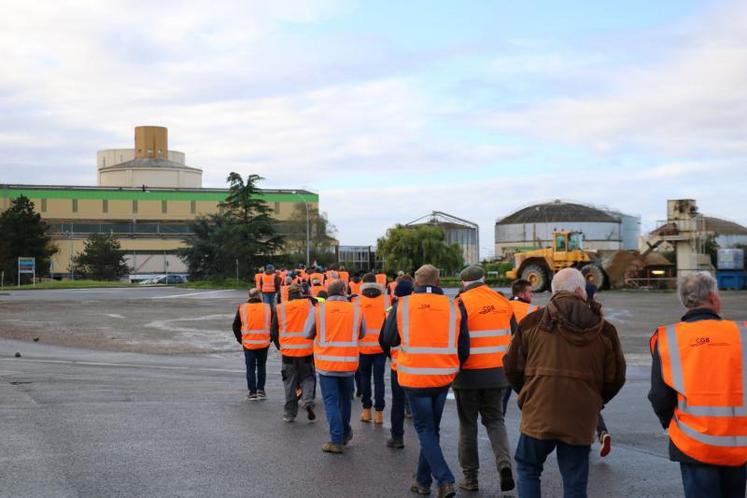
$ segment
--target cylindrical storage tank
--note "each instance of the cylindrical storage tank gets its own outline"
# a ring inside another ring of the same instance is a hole
[[[497,256],[502,256],[506,251],[513,252],[517,250],[550,247],[553,231],[569,231],[584,233],[584,250],[618,250],[623,248],[622,225],[621,219],[593,206],[556,200],[552,202],[533,205],[519,210],[497,221],[495,227],[495,247]]]

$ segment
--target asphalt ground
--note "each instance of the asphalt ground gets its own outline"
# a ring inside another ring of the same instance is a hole
[[[244,293],[229,291],[208,292],[168,288],[11,292],[0,300],[0,497],[149,496],[287,496],[292,497],[407,496],[419,449],[411,422],[406,422],[405,450],[397,451],[384,447],[388,431],[388,408],[384,428],[358,422],[360,403],[353,402],[354,439],[344,456],[323,454],[319,449],[328,437],[322,406],[318,406],[318,422],[309,425],[301,416],[295,424],[284,424],[281,419],[283,405],[279,355],[272,348],[268,363],[268,401],[247,402],[243,358],[229,327],[235,307]],[[667,459],[667,440],[647,402],[648,376],[645,350],[650,333],[657,324],[676,320],[681,312],[672,293],[601,293],[607,315],[618,327],[630,363],[626,387],[603,411],[613,437],[613,451],[605,460],[597,457],[598,445],[592,448],[589,496],[669,497],[682,495],[678,466]],[[457,441],[458,427],[454,400],[448,401],[442,425],[442,445],[453,472],[458,476]],[[516,496],[500,493],[486,434],[481,431],[481,491],[460,496]],[[724,317],[747,319],[747,294],[724,293]],[[561,481],[554,457],[550,456],[543,479],[544,496],[561,496]],[[519,413],[513,396],[506,421],[513,447],[518,439]]]

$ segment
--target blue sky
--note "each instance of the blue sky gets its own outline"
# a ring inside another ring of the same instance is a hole
[[[222,186],[229,171],[263,174],[266,187],[305,187],[320,192],[323,206],[344,244],[371,244],[391,226],[439,209],[481,224],[481,255],[492,253],[494,220],[532,202],[560,198],[607,206],[642,217],[645,229],[664,217],[666,198],[696,198],[703,212],[747,223],[738,186],[747,182],[744,164],[747,147],[747,6],[742,2],[690,1],[538,2],[349,2],[342,0],[229,1],[147,2],[148,9],[134,8],[130,2],[37,2],[9,6],[0,27],[0,141],[0,183],[94,184],[96,149],[130,146],[135,125],[154,124],[170,127],[170,148],[186,152],[188,164],[205,169],[204,186]]]

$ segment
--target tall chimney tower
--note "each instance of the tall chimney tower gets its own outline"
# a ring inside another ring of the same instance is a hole
[[[143,158],[168,160],[168,137],[167,128],[156,126],[139,126],[135,128],[135,159]]]

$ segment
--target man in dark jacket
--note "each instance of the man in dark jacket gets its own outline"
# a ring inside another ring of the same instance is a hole
[[[519,441],[515,456],[518,474],[519,496],[531,498],[540,497],[540,478],[546,458],[556,447],[565,497],[585,497],[588,480],[590,446],[593,442],[600,408],[618,393],[625,381],[625,361],[616,330],[611,324],[602,318],[599,306],[586,300],[585,280],[579,270],[568,268],[558,272],[552,280],[553,295],[547,307],[529,315],[520,323],[504,361],[505,374],[518,395],[518,402],[522,412]]]
[[[421,448],[415,482],[411,488],[412,492],[423,495],[430,494],[430,486],[435,476],[439,487],[438,498],[455,496],[454,485],[455,480],[444,458],[439,441],[440,424],[450,384],[438,387],[409,387],[401,385],[410,404]],[[443,291],[439,286],[439,270],[431,265],[423,265],[415,274],[415,285],[414,294],[432,294],[443,295]],[[397,318],[402,299],[395,304],[387,317],[380,342],[389,348],[400,346],[402,340]],[[465,317],[461,316],[457,342],[457,355],[461,366],[469,356],[469,334]],[[402,351],[400,351],[398,369],[404,368],[401,362]],[[410,313],[409,320],[414,321],[414,313]]]
[[[283,420],[290,423],[296,418],[299,406],[298,389],[302,391],[300,401],[302,408],[306,410],[308,421],[316,420],[316,415],[314,411],[315,402],[316,376],[313,359],[313,352],[310,348],[309,354],[292,356],[281,354],[282,360],[281,373],[285,394],[285,400]],[[287,312],[287,303],[280,303],[272,317],[271,328],[271,340],[279,351],[281,351],[279,314]],[[311,300],[303,294],[299,285],[294,284],[289,286],[288,297],[288,303],[298,300]],[[312,318],[307,316],[307,320]]]
[[[250,349],[244,348],[247,384],[249,392],[248,397],[249,401],[265,400],[266,364],[269,345],[266,347],[262,347],[258,349]],[[232,329],[238,343],[243,345],[242,336],[242,329],[241,308],[236,313],[232,326]],[[254,288],[249,290],[249,298],[246,303],[261,303],[262,299],[261,294],[259,289]]]
[[[744,497],[747,479],[747,465],[732,466],[707,464],[690,456],[676,446],[670,438],[669,443],[669,459],[680,463],[685,494],[687,498],[701,497],[726,498]],[[680,320],[686,323],[713,321],[723,321],[719,314],[721,303],[715,280],[709,273],[701,272],[683,277],[678,283],[678,292],[681,302],[688,310]],[[658,332],[655,331],[652,341],[652,349],[651,387],[648,397],[655,412],[664,428],[669,428],[678,405],[678,392],[665,382],[662,373],[662,363],[659,349]],[[698,349],[695,353],[704,356],[713,353],[707,347]],[[724,340],[719,348],[730,348],[729,344]],[[728,446],[722,448],[726,454],[731,450]],[[747,345],[741,343],[742,355]],[[734,368],[734,375],[740,375],[739,371]],[[714,327],[704,322],[705,327]]]

